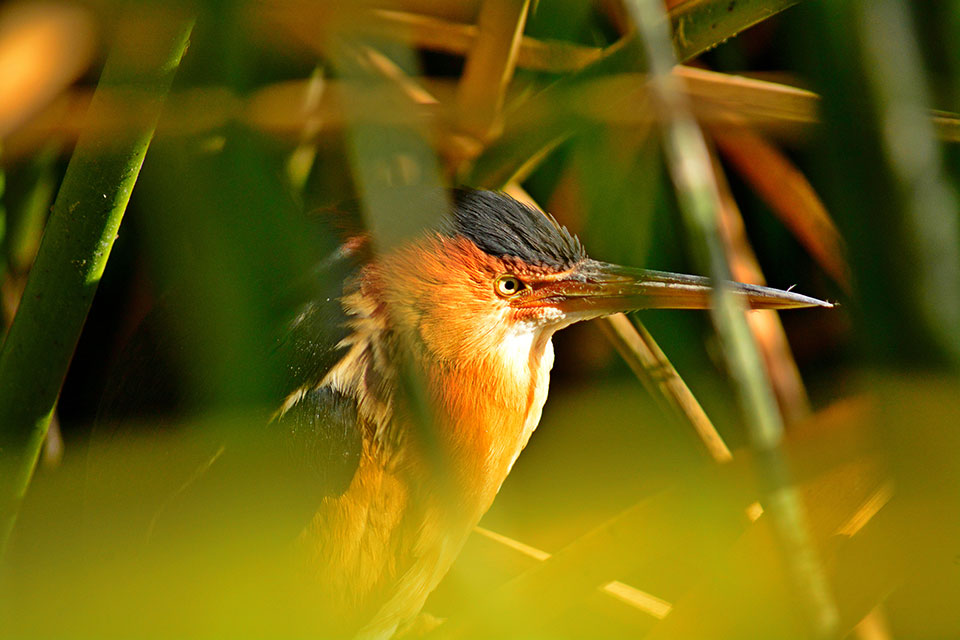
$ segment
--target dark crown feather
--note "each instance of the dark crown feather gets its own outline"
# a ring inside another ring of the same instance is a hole
[[[502,192],[456,189],[453,193],[453,206],[452,233],[465,236],[485,252],[499,258],[510,256],[529,264],[567,270],[587,257],[579,240],[551,216],[518,201]]]

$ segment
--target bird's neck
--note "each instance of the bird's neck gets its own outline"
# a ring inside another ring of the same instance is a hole
[[[554,355],[550,332],[532,329],[509,336],[506,343],[468,362],[432,361],[426,367],[433,400],[442,417],[440,434],[451,458],[484,512],[490,504],[538,424],[547,395]]]
[[[415,468],[421,476],[436,470],[451,474],[464,499],[469,498],[482,513],[487,509],[540,420],[549,385],[549,373],[553,363],[552,331],[542,327],[522,327],[497,337],[498,345],[463,353],[459,358],[437,358],[414,332],[400,334],[381,319],[369,315],[365,318],[355,318],[357,328],[344,358],[328,375],[324,382],[356,397],[365,439],[374,442],[380,465],[392,468]],[[433,425],[424,436],[434,441],[423,442],[425,429],[410,417],[418,412],[404,409],[404,399],[393,390],[403,386],[395,363],[404,349],[414,354],[418,382],[426,385]],[[431,467],[430,455],[442,454],[443,465]],[[437,477],[425,482],[447,482]]]

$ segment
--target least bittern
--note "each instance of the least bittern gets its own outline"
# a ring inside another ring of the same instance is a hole
[[[345,279],[341,296],[309,304],[293,323],[289,340],[306,356],[290,369],[299,380],[275,418],[292,435],[319,434],[322,448],[312,450],[332,488],[299,538],[322,590],[323,608],[340,630],[370,638],[386,638],[410,624],[450,567],[470,532],[489,507],[541,418],[554,357],[551,339],[555,332],[574,323],[618,312],[654,308],[704,308],[709,305],[710,283],[706,278],[622,267],[590,259],[576,237],[550,217],[501,193],[461,190],[453,193],[452,215],[440,228],[374,258],[366,250],[363,235],[350,239],[337,255],[359,261],[355,271]],[[401,395],[404,356],[412,362],[431,406],[433,449],[423,446],[423,436]],[[830,305],[796,293],[731,282],[729,286],[753,308],[780,309]],[[330,345],[329,321],[339,314],[347,335]]]

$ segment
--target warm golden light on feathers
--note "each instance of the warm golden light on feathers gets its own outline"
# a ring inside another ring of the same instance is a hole
[[[628,269],[591,260],[575,237],[552,219],[501,194],[460,190],[454,193],[455,208],[450,225],[366,262],[344,282],[342,297],[333,301],[345,317],[347,334],[337,345],[339,357],[322,376],[292,391],[278,417],[280,423],[361,434],[357,462],[342,490],[327,495],[300,541],[324,596],[324,610],[343,632],[359,631],[363,637],[385,638],[412,621],[450,566],[469,533],[488,508],[540,420],[553,363],[552,334],[572,323],[618,311],[649,307],[705,307],[709,300],[709,283],[702,278]],[[411,419],[402,391],[400,361],[410,361],[432,409],[428,436]],[[737,284],[730,286],[752,304],[769,307],[826,304],[795,294]],[[293,326],[298,332],[309,326],[309,310]],[[342,254],[353,254],[364,242],[352,240]],[[322,409],[333,426],[316,423]],[[443,465],[432,464],[430,456],[441,456]]]

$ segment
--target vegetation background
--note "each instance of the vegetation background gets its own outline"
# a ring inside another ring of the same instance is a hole
[[[593,256],[614,262],[770,284],[841,303],[837,309],[742,313],[723,295],[714,312],[658,311],[575,327],[559,334],[552,390],[540,428],[458,562],[426,607],[446,621],[432,632],[439,637],[950,637],[960,634],[960,386],[960,222],[956,187],[960,174],[960,4],[873,0],[465,0],[119,2],[13,2],[0,7],[0,329],[4,338],[0,359],[0,633],[18,636],[300,635],[317,632],[306,589],[292,587],[264,551],[290,517],[272,458],[248,450],[260,472],[232,478],[245,506],[199,503],[198,509],[230,513],[202,531],[166,531],[170,545],[145,544],[142,531],[157,529],[156,504],[225,437],[248,433],[268,415],[277,371],[265,347],[298,295],[315,291],[309,274],[338,244],[338,231],[313,212],[356,198],[379,248],[401,241],[444,212],[418,210],[409,194],[454,185],[503,189],[539,204],[579,234]],[[130,381],[116,369],[135,333],[156,364],[148,400],[121,428],[96,426],[103,394],[125,397]]]

